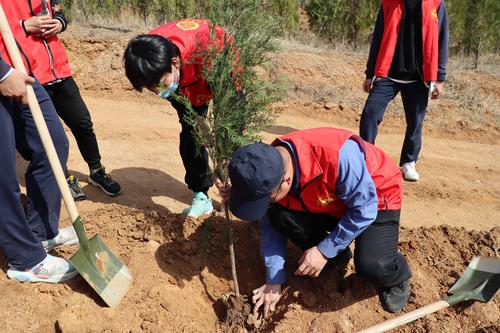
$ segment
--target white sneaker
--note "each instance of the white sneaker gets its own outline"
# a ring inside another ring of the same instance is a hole
[[[47,252],[51,251],[51,250],[60,246],[69,246],[74,245],[79,243],[78,238],[74,229],[72,226],[70,226],[59,230],[59,234],[55,237],[46,241],[42,241],[43,246]]]
[[[18,270],[14,268],[9,268],[7,271],[7,275],[10,279],[14,279],[20,282],[35,282],[58,283],[75,277],[78,273],[70,262],[62,258],[52,256],[48,254],[44,260],[32,268],[24,271]]]
[[[409,162],[402,165],[401,170],[404,179],[408,181],[418,181],[419,178],[419,174],[416,169],[416,163],[414,160],[413,162]]]

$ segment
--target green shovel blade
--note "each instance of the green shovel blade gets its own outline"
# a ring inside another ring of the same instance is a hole
[[[449,289],[448,294],[451,294],[446,301],[452,305],[465,300],[478,300],[482,302],[487,302],[493,297],[500,287],[500,258],[478,257],[475,256],[460,279]]]
[[[80,242],[80,248],[69,260],[80,274],[110,307],[115,307],[128,291],[132,282],[132,277],[130,272],[120,259],[109,249],[98,235],[89,240],[88,239],[80,217],[73,224]]]

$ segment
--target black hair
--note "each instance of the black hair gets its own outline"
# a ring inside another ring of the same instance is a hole
[[[164,75],[171,72],[172,58],[179,56],[179,50],[171,41],[159,35],[153,35],[145,34],[137,36],[131,40],[128,44],[124,54],[124,60],[125,74],[135,89],[141,92],[143,88],[149,88],[157,86]]]

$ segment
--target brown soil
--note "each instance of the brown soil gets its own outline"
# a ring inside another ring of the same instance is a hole
[[[123,186],[125,194],[112,200],[85,183],[87,170],[70,133],[71,148],[68,166],[79,177],[90,200],[77,204],[90,234],[99,234],[132,271],[135,282],[117,309],[108,309],[91,288],[79,277],[62,285],[27,285],[8,280],[4,274],[0,274],[1,332],[208,332],[228,330],[224,298],[232,289],[227,242],[227,224],[220,214],[199,220],[184,220],[178,215],[190,201],[190,194],[183,182],[183,168],[177,151],[179,127],[175,110],[152,95],[134,93],[124,78],[121,62],[123,49],[132,34],[74,26],[66,33],[65,41],[76,78],[92,114],[104,162],[108,170]],[[474,255],[499,257],[500,221],[500,118],[498,106],[500,99],[500,79],[498,75],[460,68],[460,73],[452,72],[459,65],[451,62],[450,80],[442,99],[431,102],[427,119],[424,146],[419,164],[422,179],[417,183],[405,183],[405,201],[401,224],[400,250],[407,256],[413,271],[412,294],[406,312],[443,298]],[[287,76],[290,83],[289,99],[279,105],[285,110],[276,124],[263,134],[267,141],[290,130],[320,126],[339,126],[356,130],[365,96],[360,90],[365,55],[318,49],[287,42],[284,51],[278,56],[270,75]],[[329,269],[316,279],[294,277],[292,273],[301,253],[290,245],[287,272],[288,280],[283,297],[273,315],[259,327],[261,332],[352,332],[393,317],[381,309],[375,289],[355,273],[352,260],[345,269]],[[487,304],[466,302],[400,328],[397,332],[498,332],[500,328],[499,295]],[[263,283],[264,272],[258,252],[258,229],[255,224],[233,221],[240,290],[246,294]],[[387,112],[377,143],[397,161],[404,131],[400,101],[396,101]],[[69,257],[75,248],[56,250],[57,255]],[[64,211],[62,224],[69,225],[69,219]],[[18,173],[22,176],[24,165],[20,160]]]

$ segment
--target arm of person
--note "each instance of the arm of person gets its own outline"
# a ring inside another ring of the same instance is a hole
[[[0,95],[13,98],[20,101],[25,104],[27,104],[27,93],[26,84],[32,84],[36,81],[31,77],[13,68],[8,64],[0,58]]]
[[[365,92],[369,92],[370,87],[372,82],[370,81],[374,78],[375,67],[383,34],[384,24],[383,12],[382,7],[379,10],[374,29],[370,48],[369,55],[366,66],[365,75],[365,83],[363,88]]]
[[[438,57],[438,81],[445,81],[446,77],[446,69],[448,61],[449,32],[448,21],[448,16],[446,6],[443,0],[441,2],[437,12],[438,16],[438,36],[439,40],[438,49],[439,54]]]
[[[260,287],[253,290],[252,301],[254,305],[253,313],[257,314],[260,308],[263,308],[265,318],[270,311],[274,311],[275,306],[281,297],[281,284],[285,282],[285,274],[284,267],[287,242],[286,237],[274,229],[271,224],[267,213],[259,224],[261,232],[261,238],[260,247],[261,253],[266,269],[266,283]]]
[[[53,15],[52,14],[53,19],[57,20],[60,22],[61,26],[61,30],[59,33],[63,32],[67,29],[68,23],[61,5],[59,0],[52,0],[50,1],[51,5],[51,8]]]
[[[346,213],[340,220],[338,224],[326,238],[318,244],[318,249],[326,258],[333,258],[340,252],[348,247],[350,243],[366,229],[369,225],[375,221],[378,211],[378,201],[376,189],[372,178],[367,169],[365,160],[364,153],[356,142],[352,140],[348,140],[341,149],[339,155],[337,183],[336,186],[336,195],[347,207]]]

